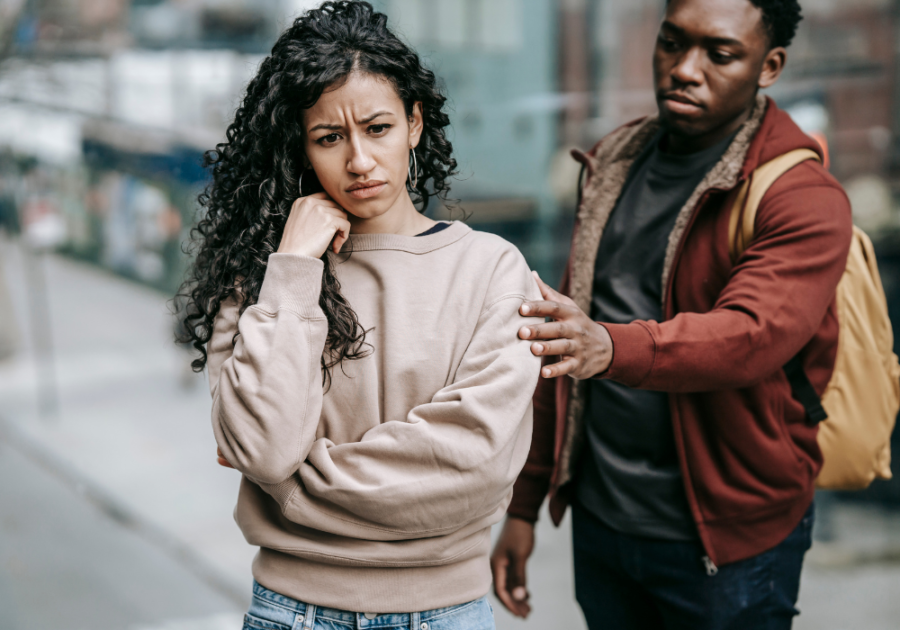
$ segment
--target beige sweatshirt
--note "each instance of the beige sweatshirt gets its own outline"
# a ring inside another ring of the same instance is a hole
[[[369,356],[334,369],[331,388],[324,392],[320,362],[328,328],[318,304],[323,262],[294,254],[271,254],[258,302],[239,316],[235,300],[222,306],[209,347],[209,375],[213,399],[212,422],[216,440],[227,460],[244,475],[234,516],[248,542],[261,548],[252,566],[255,579],[268,589],[317,605],[362,612],[414,612],[463,603],[484,596],[490,588],[489,552],[490,526],[502,518],[530,446],[533,395],[541,362],[516,335],[520,326],[535,322],[517,314],[522,301],[541,298],[522,254],[505,240],[455,222],[440,232],[420,237],[380,234],[351,235],[351,256],[336,256],[342,291],[358,315],[372,349]]]

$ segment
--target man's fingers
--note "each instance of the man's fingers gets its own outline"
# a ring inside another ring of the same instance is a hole
[[[514,613],[523,618],[527,617],[531,610],[531,607],[528,600],[530,596],[527,590],[525,568],[525,562],[523,558],[513,555],[510,562],[507,586],[515,606]]]
[[[515,587],[510,590],[510,575],[508,572],[510,561],[509,557],[505,555],[500,556],[492,558],[492,565],[494,581],[494,590],[495,594],[500,601],[513,615],[524,618],[530,613],[530,606],[527,602],[527,593],[525,598],[520,599],[515,596],[522,594],[516,590],[523,587]]]
[[[578,366],[578,360],[572,357],[568,357],[557,363],[543,367],[541,371],[541,376],[545,378],[553,378],[564,375],[571,374]]]
[[[532,326],[525,326],[519,329],[519,337],[522,339],[570,339],[575,337],[576,333],[572,326],[561,322],[551,322],[549,323],[539,324]]]
[[[513,599],[519,602],[525,602],[530,598],[527,590],[526,563],[524,559],[515,555],[511,560],[510,567],[510,578],[509,585]]]
[[[580,311],[575,304],[563,296],[556,294],[559,299],[531,302],[525,302],[520,308],[520,314],[524,316],[535,317],[550,317],[554,319],[562,319],[576,316]]]
[[[532,271],[532,274],[536,281],[543,298],[547,301],[554,301],[569,305],[574,305],[574,303],[571,299],[555,290],[541,279],[539,275],[536,271]]]
[[[494,582],[494,591],[496,596],[507,609],[513,612],[515,605],[511,595],[507,589],[507,574],[508,558],[504,556],[492,558],[492,563]]]
[[[575,343],[570,339],[553,339],[555,340],[537,342],[532,344],[531,349],[533,354],[537,356],[562,356],[573,355],[575,351]]]

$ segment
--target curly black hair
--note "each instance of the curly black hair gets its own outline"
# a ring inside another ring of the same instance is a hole
[[[456,165],[445,131],[450,119],[443,109],[446,100],[433,73],[421,64],[419,56],[388,29],[386,16],[362,1],[330,1],[301,15],[278,39],[269,55],[262,62],[226,132],[226,141],[204,154],[204,165],[211,170],[212,182],[200,196],[201,217],[193,232],[188,253],[195,254],[193,265],[179,294],[181,329],[180,342],[191,344],[201,355],[191,363],[194,371],[201,371],[207,363],[206,345],[212,336],[214,321],[224,301],[233,297],[239,301],[242,311],[257,301],[270,255],[277,250],[288,215],[298,194],[298,179],[306,164],[302,138],[302,112],[314,105],[328,87],[340,84],[354,71],[389,79],[411,117],[416,102],[422,102],[424,131],[415,151],[417,170],[407,188],[417,209],[423,213],[434,195],[446,201],[450,177],[456,173]],[[321,362],[325,384],[330,380],[330,370],[344,360],[366,356],[365,331],[348,301],[342,296],[331,258],[326,252],[320,303],[328,322],[328,334]],[[312,172],[302,181],[305,190]]]
[[[755,6],[761,10],[763,25],[769,37],[770,48],[783,47],[787,48],[791,43],[796,33],[799,24],[803,18],[798,0],[748,0]],[[672,0],[666,0],[666,4],[670,4]]]

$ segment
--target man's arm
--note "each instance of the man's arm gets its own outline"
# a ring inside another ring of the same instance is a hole
[[[564,354],[560,363],[543,368],[542,377],[569,374],[579,379],[601,375],[632,387],[672,392],[697,392],[746,387],[778,370],[807,343],[823,320],[845,267],[852,230],[850,206],[842,190],[829,184],[790,189],[771,196],[760,209],[756,237],[735,266],[731,277],[712,310],[706,313],[681,313],[667,322],[638,321],[628,324],[599,325],[571,302],[542,285],[545,301],[523,305],[522,314],[553,316],[554,322],[521,328],[520,337],[537,340],[531,350],[538,355]]]

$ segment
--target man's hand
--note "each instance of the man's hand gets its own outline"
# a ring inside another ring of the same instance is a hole
[[[546,379],[568,374],[578,379],[588,379],[608,370],[613,356],[613,343],[605,326],[593,321],[569,298],[557,292],[547,285],[533,272],[545,301],[524,303],[519,310],[522,316],[551,317],[554,322],[522,327],[519,331],[519,337],[524,340],[533,339],[548,340],[532,343],[531,350],[537,356],[561,356],[561,362],[542,367],[541,375]]]
[[[515,616],[526,618],[531,610],[526,583],[526,563],[534,548],[534,524],[514,517],[508,517],[492,554],[491,561],[495,594],[504,606]]]
[[[228,468],[234,468],[225,458],[220,448],[217,448],[217,463],[221,466]]]

